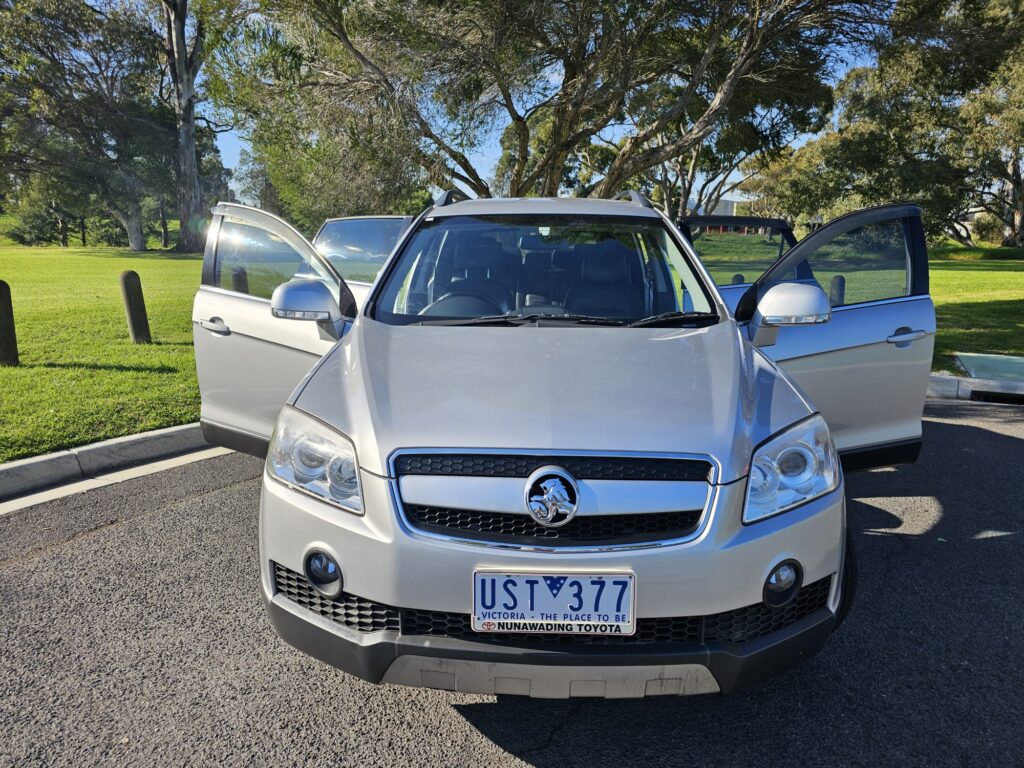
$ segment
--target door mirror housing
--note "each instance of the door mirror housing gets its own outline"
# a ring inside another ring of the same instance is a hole
[[[296,278],[278,286],[273,292],[271,300],[271,312],[274,317],[285,319],[314,321],[326,324],[335,325],[343,319],[339,304],[329,288],[320,279],[306,278]]]
[[[758,302],[754,316],[750,324],[750,339],[756,346],[769,346],[775,343],[779,327],[797,325],[812,325],[828,322],[831,318],[831,305],[828,297],[817,284],[787,282],[777,284],[768,289]]]

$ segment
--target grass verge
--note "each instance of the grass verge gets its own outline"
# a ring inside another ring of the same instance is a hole
[[[120,248],[29,248],[4,245],[0,249],[0,277],[11,286],[21,363],[19,367],[0,367],[0,462],[143,431],[197,420],[199,408],[191,329],[191,303],[200,279],[201,257],[158,252],[135,254]],[[130,341],[120,296],[119,275],[125,269],[133,269],[141,276],[154,345],[133,345]]]

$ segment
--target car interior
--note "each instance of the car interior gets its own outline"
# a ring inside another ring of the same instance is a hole
[[[678,308],[671,273],[663,253],[639,234],[605,231],[574,233],[572,240],[543,234],[537,226],[512,228],[454,228],[418,255],[401,311],[405,314],[462,317],[518,312],[532,314],[571,314],[628,319]]]

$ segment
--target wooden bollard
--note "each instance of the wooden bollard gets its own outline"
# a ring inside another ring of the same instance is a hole
[[[121,291],[131,339],[136,344],[148,344],[152,343],[140,278],[134,270],[126,270],[120,274]]]
[[[0,280],[0,365],[6,365],[15,366],[19,364],[19,359],[15,329],[12,300],[9,285],[4,281]]]
[[[745,283],[745,276],[741,273],[737,273],[732,276],[732,284],[741,284]]]
[[[248,278],[246,269],[242,266],[237,266],[232,269],[231,278],[232,290],[239,293],[249,294]]]
[[[843,306],[845,303],[845,277],[841,275],[834,275],[831,280],[829,293],[830,303],[832,307]]]

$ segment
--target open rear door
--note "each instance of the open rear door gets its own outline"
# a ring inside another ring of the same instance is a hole
[[[789,250],[745,290],[734,311],[738,322],[750,321],[759,299],[770,286],[786,281],[815,282],[830,296],[832,319],[824,324],[780,327],[776,343],[761,350],[781,365],[802,388],[827,421],[847,471],[914,461],[921,447],[921,423],[936,331],[934,307],[928,292],[928,267],[925,240],[918,206],[903,204],[864,209],[827,223]]]
[[[271,314],[270,300],[275,288],[299,276],[322,281],[329,287],[346,317],[356,314],[356,298],[340,276],[298,231],[276,216],[245,206],[220,203],[214,208],[204,256],[202,283],[194,301],[193,322],[196,362],[201,398],[201,423],[206,441],[263,457],[278,414],[287,398],[309,370],[337,341],[321,324],[277,318]]]

